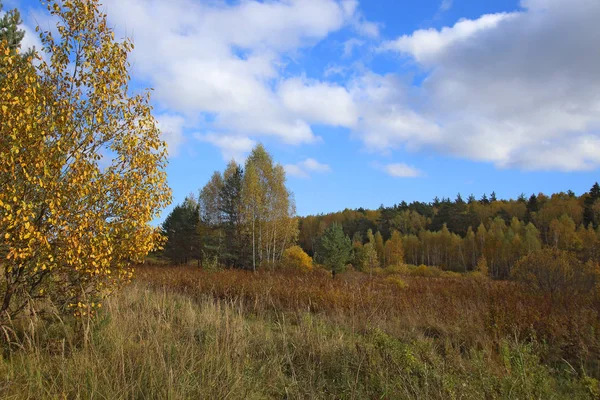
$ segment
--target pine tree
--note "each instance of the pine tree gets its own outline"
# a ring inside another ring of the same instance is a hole
[[[320,252],[324,265],[331,270],[334,276],[337,272],[341,272],[350,258],[352,249],[352,245],[349,237],[345,235],[340,224],[334,223],[326,229],[321,238],[320,245],[321,250]]]
[[[223,252],[224,233],[223,232],[223,216],[221,210],[221,197],[220,195],[224,185],[223,178],[220,172],[215,171],[211,177],[210,181],[201,189],[199,196],[199,211],[203,233],[202,239],[203,243],[203,251],[206,255],[220,263],[220,258]]]
[[[25,31],[18,28],[23,22],[17,9],[13,9],[6,12],[4,16],[0,20],[0,41],[7,41],[9,50],[15,50],[19,48],[25,35]],[[2,11],[3,7],[1,0],[0,3],[0,12]]]
[[[219,210],[221,213],[224,227],[225,239],[223,258],[225,263],[231,266],[238,267],[242,266],[244,251],[244,243],[242,235],[242,192],[243,170],[233,159],[228,165],[223,175],[223,183],[219,195]]]
[[[585,198],[584,203],[584,211],[583,222],[586,227],[591,224],[595,227],[593,228],[599,227],[600,221],[596,220],[594,210],[594,203],[600,199],[600,186],[597,181],[590,190]]]
[[[181,205],[177,205],[166,218],[162,226],[165,235],[167,236],[168,240],[165,246],[165,255],[175,264],[186,264],[190,259],[201,259],[201,242],[198,230],[200,220],[199,205],[192,197],[188,197]]]
[[[525,219],[525,223],[528,223],[533,222],[533,214],[538,212],[539,211],[539,207],[536,195],[532,194],[527,202]]]

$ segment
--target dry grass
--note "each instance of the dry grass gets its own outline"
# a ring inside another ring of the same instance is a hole
[[[0,366],[0,398],[96,398],[100,399],[271,398],[520,398],[592,398],[599,385],[591,376],[598,377],[599,309],[596,297],[554,300],[538,296],[509,283],[463,278],[422,278],[393,275],[408,285],[402,285],[382,275],[371,279],[360,273],[343,274],[334,280],[320,271],[310,274],[227,271],[207,273],[192,268],[140,268],[136,282],[106,304],[102,316],[77,330],[69,321],[21,321],[11,352],[6,351]]]

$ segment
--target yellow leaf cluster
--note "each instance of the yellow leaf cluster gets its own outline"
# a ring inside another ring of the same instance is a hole
[[[0,255],[6,272],[0,285],[0,313],[5,316],[19,311],[25,298],[49,297],[66,308],[88,309],[101,298],[132,277],[131,263],[142,261],[147,254],[159,245],[160,235],[150,223],[170,200],[170,191],[166,183],[166,148],[152,114],[148,94],[131,96],[128,92],[129,75],[127,57],[132,48],[131,41],[116,42],[97,0],[51,1],[47,3],[48,10],[58,19],[59,40],[47,31],[39,33],[46,57],[36,56],[36,61],[26,60],[0,42],[0,177],[3,185],[0,194]],[[29,295],[20,298],[16,293]]]
[[[289,268],[306,272],[312,271],[313,267],[313,261],[311,257],[307,254],[306,254],[302,248],[296,245],[288,248],[283,252],[283,256],[281,261],[283,268]]]

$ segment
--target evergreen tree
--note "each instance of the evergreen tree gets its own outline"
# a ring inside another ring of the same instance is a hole
[[[202,240],[203,244],[202,248],[203,254],[213,259],[218,263],[223,252],[224,235],[223,230],[223,215],[221,211],[221,194],[224,184],[223,178],[220,172],[215,171],[206,185],[201,190],[199,196],[199,206],[202,229]]]
[[[164,251],[166,256],[175,264],[185,264],[192,259],[201,259],[201,242],[198,230],[199,222],[199,205],[193,198],[189,197],[180,205],[177,205],[166,218],[162,226],[164,233],[168,239]]]
[[[584,203],[584,209],[583,222],[586,227],[591,224],[592,224],[594,228],[598,227],[600,222],[595,219],[594,210],[594,203],[600,199],[600,186],[597,181],[590,190],[585,198]]]
[[[344,234],[341,224],[333,223],[326,229],[321,238],[320,245],[321,250],[320,255],[325,266],[331,270],[334,276],[337,272],[341,272],[350,258],[352,249],[352,245],[349,237]]]
[[[225,239],[223,258],[224,264],[239,268],[243,263],[244,247],[244,241],[242,235],[242,194],[243,170],[235,161],[231,161],[228,165],[223,175],[223,183],[219,195],[219,209],[222,215],[222,219],[224,227]]]
[[[538,213],[539,209],[538,203],[536,195],[532,194],[527,203],[526,210],[525,222],[526,224],[532,222],[533,222],[533,213]]]
[[[498,200],[497,199],[495,191],[493,191],[490,196],[490,202],[494,202]]]
[[[0,19],[0,41],[7,41],[10,49],[15,50],[20,47],[22,41],[26,32],[18,28],[23,22],[17,9],[13,9],[6,12]],[[3,6],[2,2],[0,0],[0,12],[2,12]]]

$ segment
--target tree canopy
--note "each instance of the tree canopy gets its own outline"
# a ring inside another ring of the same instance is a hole
[[[25,61],[13,49],[20,36],[9,30],[10,41],[0,39],[0,69],[4,74],[0,91],[0,178],[0,232],[4,255],[2,280],[0,284],[0,315],[4,318],[18,313],[33,299],[49,297],[64,310],[78,314],[93,312],[94,305],[106,294],[131,277],[130,263],[141,262],[148,253],[160,244],[160,233],[149,224],[170,201],[170,191],[165,181],[166,148],[151,112],[148,93],[137,95],[129,94],[129,65],[126,59],[133,46],[129,39],[117,43],[97,0],[81,0],[66,2],[52,0],[47,3],[48,10],[58,20],[57,35],[46,31],[40,34],[45,58],[38,56],[35,64]]]

